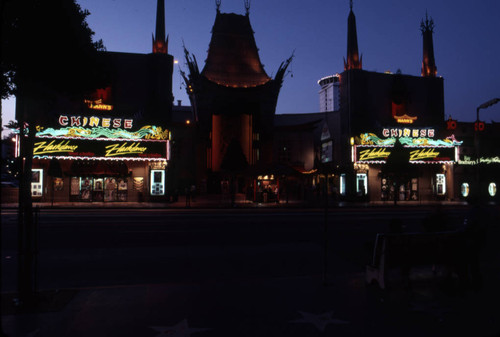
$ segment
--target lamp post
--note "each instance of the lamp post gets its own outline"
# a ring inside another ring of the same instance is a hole
[[[484,109],[489,107],[493,105],[498,103],[500,100],[500,98],[494,98],[484,103],[477,107],[476,112],[476,122],[479,122],[479,111],[480,109]]]
[[[481,109],[485,109],[491,106],[500,102],[500,98],[494,98],[480,105],[476,109],[476,120],[474,130],[474,144],[476,156],[476,184],[477,184],[476,188],[478,191],[476,192],[477,197],[480,198],[480,169],[479,164],[480,166],[479,143],[479,137],[478,132],[483,130],[483,128],[480,128],[479,112]]]

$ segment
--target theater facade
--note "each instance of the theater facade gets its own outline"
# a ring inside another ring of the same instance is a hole
[[[55,202],[122,202],[161,201],[167,198],[172,178],[169,173],[171,131],[169,127],[172,113],[172,83],[173,57],[168,54],[168,41],[165,37],[163,0],[159,0],[158,5],[157,30],[153,42],[153,52],[148,54],[101,52],[99,56],[107,79],[106,85],[80,100],[60,95],[52,104],[46,117],[39,123],[33,145],[33,166],[31,193],[34,201]],[[17,98],[17,112],[22,111],[25,101],[22,96]]]
[[[355,16],[351,8],[348,20],[348,47],[344,70],[339,76],[340,106],[338,121],[340,131],[333,136],[333,147],[339,150],[333,152],[334,170],[338,177],[339,192],[344,198],[375,201],[407,201],[455,199],[454,168],[460,157],[460,148],[462,141],[447,131],[444,113],[444,101],[443,78],[438,76],[434,58],[432,37],[434,24],[427,16],[420,25],[423,37],[423,55],[421,76],[405,75],[399,71],[380,73],[363,70],[361,60],[358,51]],[[389,158],[401,157],[401,153],[405,153],[400,166],[393,166],[393,172],[388,164]]]

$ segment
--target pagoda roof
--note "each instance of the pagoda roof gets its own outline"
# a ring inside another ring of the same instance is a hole
[[[239,88],[246,87],[254,87],[262,85],[272,80],[266,73],[261,63],[250,22],[248,15],[240,15],[232,13],[220,13],[218,10],[212,32],[212,36],[204,69],[202,70],[202,74],[210,81],[223,86]]]

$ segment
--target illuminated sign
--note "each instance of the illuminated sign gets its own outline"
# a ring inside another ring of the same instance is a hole
[[[450,117],[447,122],[447,129],[450,130],[455,130],[457,127],[457,121],[452,119],[450,118],[452,117]]]
[[[84,100],[88,107],[89,108],[94,110],[109,111],[113,110],[113,105],[103,104],[101,99],[98,100],[93,101],[89,100]]]
[[[426,137],[413,138],[412,136],[417,134],[422,135],[426,134],[434,136],[434,130],[430,129],[423,129],[419,131],[419,129],[412,130],[410,129],[393,129],[393,131],[386,131],[390,129],[384,129],[384,133],[387,134],[387,132],[395,134],[395,136],[391,138],[380,138],[376,135],[372,133],[365,133],[356,138],[356,144],[359,145],[393,146],[397,137],[402,145],[411,147],[418,146],[450,147],[458,146],[462,144],[462,141],[457,141],[453,135],[450,136],[442,140],[440,139],[433,139]],[[398,135],[401,134],[401,137]]]
[[[468,156],[464,156],[464,159],[458,161],[458,164],[463,165],[477,165],[478,163],[491,164],[500,164],[500,157],[496,156],[497,157],[488,157],[484,158],[484,157],[479,158],[479,160],[475,160]]]
[[[106,146],[105,158],[106,157],[110,157],[127,155],[140,154],[144,154],[148,147],[140,146],[140,143],[130,143],[124,142],[126,143],[119,143],[113,144]]]
[[[406,109],[406,104],[402,103],[396,103],[394,100],[392,103],[392,114],[393,118],[398,122],[396,123],[407,124],[412,124],[418,118],[413,116],[409,116]]]
[[[435,149],[437,148],[423,148],[419,149],[410,151],[410,162],[415,161],[432,159],[437,158],[440,154],[441,153]],[[450,160],[449,156],[445,159]]]
[[[169,141],[117,141],[95,140],[73,139],[42,139],[38,138],[35,142],[33,154],[35,158],[49,158],[74,159],[78,158],[99,159],[112,159],[163,160],[168,159],[168,153]]]
[[[43,155],[55,153],[71,153],[76,151],[79,145],[69,145],[70,141],[65,140],[59,141],[53,140],[51,141],[44,141],[35,143],[33,153],[35,155]]]
[[[411,124],[418,118],[416,117],[409,116],[405,114],[406,115],[398,116],[392,116],[396,119],[397,123],[406,124]]]
[[[131,129],[133,126],[133,119],[111,118],[106,118],[94,116],[74,116],[60,115],[58,119],[59,125],[65,127],[65,126],[78,127],[99,127],[99,126],[107,128],[120,128]]]
[[[357,161],[365,162],[367,161],[384,159],[385,160],[390,154],[390,152],[391,148],[384,148],[374,147],[376,148],[372,148],[361,150],[359,151],[359,155],[357,159]]]
[[[50,128],[37,132],[37,137],[56,137],[79,138],[95,139],[97,138],[120,139],[135,139],[158,140],[169,140],[169,130],[163,130],[162,127],[153,126],[147,125],[136,131],[125,130],[119,128],[115,129],[111,129],[103,127],[84,128],[82,127],[69,127],[57,129]]]
[[[404,128],[384,128],[382,132],[383,137],[413,137],[411,138],[426,137],[433,138],[435,135],[435,130],[433,129],[422,129],[414,128],[416,129]]]
[[[424,147],[412,148],[408,148],[410,156],[410,163],[450,163],[455,161],[455,147]],[[382,164],[386,162],[387,158],[393,150],[393,147],[367,146],[354,146],[355,152],[356,163],[371,163]]]
[[[474,130],[477,131],[484,131],[485,129],[485,123],[480,121],[476,121],[474,124]]]

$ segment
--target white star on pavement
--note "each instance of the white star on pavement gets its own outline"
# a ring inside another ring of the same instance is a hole
[[[312,324],[323,333],[327,325],[332,324],[349,324],[349,322],[334,318],[333,317],[333,312],[327,312],[319,315],[305,312],[299,311],[303,318],[289,322],[294,323],[310,323]]]
[[[206,331],[211,330],[205,328],[199,329],[201,328],[190,328],[188,324],[187,319],[185,319],[173,326],[167,326],[169,327],[161,326],[150,326],[150,328],[160,333],[155,337],[190,337],[194,333]]]
[[[25,337],[33,337],[37,335],[40,330],[41,329],[37,329],[33,331],[26,335]]]

